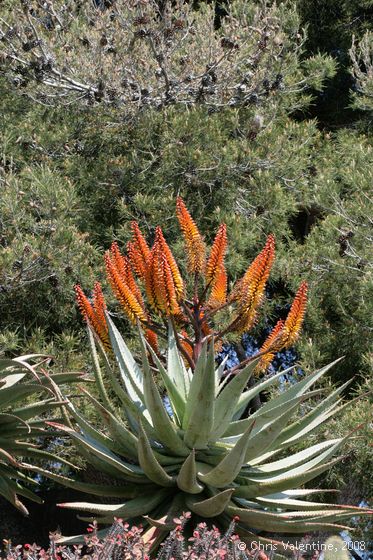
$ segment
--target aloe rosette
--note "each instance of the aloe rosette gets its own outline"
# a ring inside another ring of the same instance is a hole
[[[199,517],[214,518],[214,523],[224,525],[235,515],[239,518],[238,529],[245,540],[266,538],[267,532],[293,534],[315,531],[338,531],[347,528],[343,522],[352,516],[373,513],[366,509],[314,501],[308,499],[323,490],[306,488],[302,486],[329,469],[340,459],[339,452],[348,438],[337,438],[321,442],[294,453],[291,448],[348,405],[342,403],[341,394],[346,384],[335,390],[315,406],[307,406],[307,401],[319,393],[314,386],[333,364],[329,365],[289,386],[248,417],[242,417],[242,413],[257,394],[275,386],[284,372],[264,378],[248,389],[247,384],[255,369],[258,357],[229,378],[222,377],[224,363],[216,367],[213,339],[204,343],[193,373],[186,365],[178,349],[175,335],[170,323],[165,366],[140,331],[141,365],[135,359],[112,320],[107,316],[110,340],[120,374],[117,378],[102,344],[89,332],[96,371],[97,385],[101,394],[100,402],[83,389],[100,417],[104,428],[100,430],[85,419],[71,402],[66,405],[73,422],[55,426],[70,436],[79,450],[93,466],[115,480],[115,485],[89,484],[38,469],[58,482],[93,495],[117,498],[114,504],[83,502],[63,503],[61,507],[82,511],[86,521],[97,519],[99,523],[111,524],[114,518],[129,519],[149,525],[145,537],[160,541],[173,525],[173,519],[187,510]],[[165,404],[153,377],[154,370],[163,381],[171,409]],[[110,399],[106,390],[108,381],[118,405]],[[104,373],[100,366],[99,355],[105,367]]]
[[[115,241],[104,256],[108,283],[129,322],[138,327],[142,357],[135,359],[110,317],[101,285],[96,281],[91,297],[87,297],[80,285],[76,286],[77,303],[87,324],[100,399],[95,398],[82,388],[99,416],[103,428],[86,420],[72,401],[66,403],[68,422],[54,427],[68,434],[89,464],[109,477],[109,485],[92,484],[46,472],[48,476],[66,485],[93,495],[115,498],[115,504],[78,502],[59,505],[82,512],[86,519],[109,524],[117,517],[148,525],[145,538],[156,544],[173,525],[173,519],[188,509],[201,518],[212,518],[216,524],[229,524],[232,517],[240,517],[238,527],[245,539],[265,538],[266,533],[301,533],[344,528],[343,521],[354,515],[370,512],[362,509],[309,501],[319,490],[303,489],[304,484],[326,471],[338,460],[338,454],[347,438],[328,440],[299,451],[291,451],[295,446],[345,406],[340,397],[346,384],[322,399],[314,386],[330,366],[304,378],[294,385],[288,386],[248,417],[246,413],[250,403],[256,396],[277,385],[285,371],[269,377],[266,373],[276,353],[295,344],[299,336],[307,304],[307,281],[301,282],[286,318],[278,320],[255,358],[246,358],[229,370],[224,362],[217,367],[214,357],[227,334],[238,337],[255,326],[275,257],[275,237],[269,233],[262,249],[238,280],[230,279],[225,263],[228,247],[227,226],[221,223],[209,250],[182,198],[176,200],[176,214],[184,242],[186,261],[179,266],[158,225],[150,245],[135,221],[131,223],[132,236],[123,254]],[[166,392],[162,399],[156,381],[161,380]],[[160,350],[164,340],[168,341],[167,352]]]
[[[43,358],[39,355],[29,355],[11,359],[0,356],[0,494],[24,514],[28,514],[27,508],[21,501],[20,496],[41,503],[40,497],[30,490],[28,486],[36,486],[35,480],[26,475],[22,468],[24,464],[22,460],[31,458],[55,460],[53,455],[38,447],[32,440],[52,434],[46,430],[45,421],[40,416],[61,406],[52,389],[55,383],[65,383],[84,379],[83,374],[69,373],[59,373],[48,376],[41,372],[37,366],[32,363],[37,358]]]

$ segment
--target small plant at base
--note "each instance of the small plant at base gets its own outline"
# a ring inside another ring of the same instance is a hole
[[[184,526],[191,514],[183,513],[179,518],[175,519],[175,527],[161,547],[157,555],[150,556],[149,549],[142,538],[143,532],[141,527],[131,526],[120,519],[116,519],[106,537],[100,537],[95,523],[88,527],[87,533],[84,537],[84,544],[69,547],[55,543],[55,536],[52,536],[49,548],[46,550],[34,544],[29,544],[14,546],[9,542],[5,542],[5,557],[0,557],[4,560],[32,560],[122,560],[195,560],[284,560],[284,557],[271,552],[265,553],[257,549],[246,550],[238,535],[234,534],[235,522],[231,523],[225,533],[221,533],[217,527],[207,527],[206,523],[199,523],[190,538],[185,534]]]

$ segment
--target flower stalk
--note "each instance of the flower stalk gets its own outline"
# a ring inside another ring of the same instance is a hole
[[[203,343],[214,337],[216,351],[221,346],[223,338],[230,333],[240,335],[251,330],[257,322],[259,311],[265,297],[265,290],[275,258],[275,237],[270,233],[263,248],[247,269],[242,278],[237,281],[229,294],[229,274],[224,263],[228,248],[227,227],[223,222],[218,229],[207,258],[205,241],[182,198],[178,197],[176,203],[176,214],[184,241],[186,257],[186,275],[182,276],[179,266],[165,238],[161,227],[157,225],[153,244],[149,245],[137,222],[131,222],[132,238],[126,245],[126,254],[122,254],[117,243],[113,243],[104,256],[108,282],[123,311],[132,324],[140,324],[151,347],[158,353],[158,336],[166,335],[167,325],[170,320],[174,330],[178,348],[189,367],[193,370],[199,357]],[[257,373],[266,371],[277,352],[294,344],[298,338],[303,323],[307,300],[307,283],[303,281],[297,293],[287,319],[278,322],[256,356],[261,357],[256,368]],[[85,319],[93,328],[106,348],[109,344],[105,315],[106,307],[100,285],[96,283],[92,306],[79,285],[76,289],[78,304]],[[233,319],[224,324],[224,313],[228,308]]]

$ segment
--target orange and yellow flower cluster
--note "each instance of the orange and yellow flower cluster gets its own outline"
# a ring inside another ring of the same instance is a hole
[[[263,354],[257,367],[258,371],[265,371],[272,361],[276,353],[291,346],[295,343],[299,336],[305,313],[307,302],[307,294],[308,286],[306,282],[302,282],[294,300],[288,315],[285,321],[279,320],[265,341],[260,351]]]
[[[127,244],[125,255],[121,253],[117,243],[113,243],[104,257],[108,281],[125,314],[133,324],[139,323],[145,331],[146,337],[154,349],[158,348],[157,333],[162,335],[165,318],[170,320],[176,332],[180,349],[193,369],[203,338],[215,336],[218,341],[229,332],[240,334],[249,331],[255,324],[260,306],[264,298],[266,286],[275,257],[275,237],[269,234],[264,247],[228,295],[228,277],[224,261],[227,250],[227,229],[224,223],[220,225],[208,255],[204,240],[182,199],[177,198],[176,213],[184,240],[187,258],[187,269],[192,281],[192,295],[188,298],[189,283],[184,281],[177,263],[164,237],[161,227],[156,227],[153,245],[149,246],[137,223],[131,222],[132,238]],[[261,357],[256,370],[265,372],[277,352],[292,345],[298,337],[303,322],[307,299],[307,284],[303,282],[298,291],[287,318],[278,322],[261,348]],[[80,310],[106,348],[110,347],[106,317],[106,306],[100,284],[96,282],[91,303],[79,285],[75,287]],[[231,309],[233,317],[227,325],[219,330],[214,325],[213,320],[218,312],[227,308]]]
[[[87,297],[79,285],[75,286],[76,299],[78,306],[84,318],[92,327],[106,349],[110,349],[110,343],[107,324],[105,316],[106,309],[106,305],[102,291],[101,283],[96,282],[94,286],[92,303]]]

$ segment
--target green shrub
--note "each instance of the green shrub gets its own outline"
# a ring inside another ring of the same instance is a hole
[[[202,105],[189,110],[178,106],[140,112],[133,118],[124,120],[122,110],[112,106],[86,105],[54,109],[37,104],[1,83],[1,103],[5,119],[2,141],[2,243],[0,280],[3,330],[18,331],[20,344],[36,326],[44,329],[48,343],[53,332],[74,331],[77,326],[71,288],[77,282],[88,288],[101,273],[102,265],[99,256],[114,238],[123,244],[129,239],[129,220],[138,219],[153,234],[151,223],[162,223],[176,255],[183,255],[175,221],[169,218],[168,208],[181,193],[209,241],[218,223],[226,220],[231,232],[231,248],[228,259],[232,282],[242,271],[246,262],[256,254],[266,235],[273,231],[278,241],[278,258],[270,288],[272,298],[267,304],[267,318],[275,323],[277,305],[289,298],[302,275],[309,279],[311,304],[302,345],[302,366],[311,369],[344,352],[348,358],[335,369],[337,378],[369,372],[369,350],[372,328],[371,318],[372,262],[368,247],[371,237],[368,232],[371,201],[369,191],[372,154],[369,138],[348,129],[335,133],[319,132],[316,121],[294,119],[294,111],[299,117],[311,102],[308,78],[305,87],[290,94],[279,90],[249,106],[224,108],[214,113]],[[291,60],[289,81],[303,73],[321,78],[334,75],[335,66],[330,58],[303,59],[294,37],[289,44]],[[287,34],[299,24],[293,8],[282,6],[280,19]],[[313,81],[312,87],[322,88],[324,84]],[[55,313],[48,313],[53,300]]]

